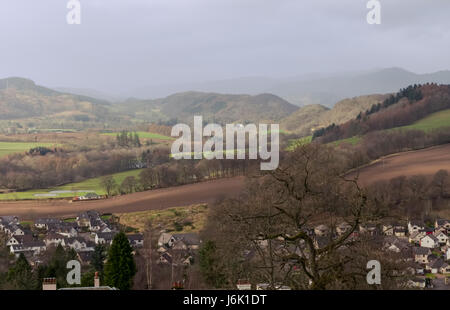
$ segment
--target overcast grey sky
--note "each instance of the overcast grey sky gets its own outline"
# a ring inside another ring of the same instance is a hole
[[[450,0],[382,0],[382,25],[370,25],[366,23],[367,0],[129,0],[81,0],[81,25],[67,25],[66,18],[68,0],[0,0],[0,78],[11,76],[29,77],[42,85],[91,88],[118,93],[151,84],[178,83],[250,76],[282,77],[300,75],[310,72],[331,72],[360,70],[396,66],[420,73],[450,69]]]

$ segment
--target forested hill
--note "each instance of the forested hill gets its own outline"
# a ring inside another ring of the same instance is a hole
[[[387,129],[409,125],[433,113],[450,108],[450,85],[424,84],[426,85],[413,85],[400,90],[397,94],[391,96],[382,102],[371,106],[371,108],[357,115],[357,117],[347,122],[340,125],[331,124],[330,126],[314,131],[313,138],[325,143],[360,135],[363,135],[369,132]]]
[[[282,99],[272,94],[262,94],[253,96],[249,95],[234,95],[213,93],[193,92],[184,92],[175,94],[164,98],[153,100],[132,100],[115,106],[137,118],[150,118],[158,113],[160,117],[167,120],[174,119],[188,123],[193,122],[193,115],[202,115],[204,120],[209,122],[226,123],[240,122],[244,123],[249,122],[278,121],[290,114],[299,108]]]

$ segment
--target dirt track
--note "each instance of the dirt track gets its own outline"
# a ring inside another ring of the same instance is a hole
[[[401,153],[387,156],[376,161],[370,165],[361,169],[360,172],[359,178],[361,185],[368,185],[381,180],[389,180],[395,177],[402,176],[423,175],[430,177],[435,174],[438,170],[443,169],[450,171],[450,144],[445,144],[447,145],[438,146],[421,150]],[[355,172],[348,175],[350,177],[355,175]]]
[[[244,186],[244,177],[236,177],[234,178],[222,179],[187,185],[136,193],[104,200],[95,201],[77,202],[72,203],[64,200],[46,201],[0,202],[0,215],[17,215],[22,219],[29,219],[37,217],[68,217],[73,216],[80,212],[88,210],[96,210],[105,213],[119,213],[161,209],[203,203],[210,203],[222,196],[233,196],[239,193]]]

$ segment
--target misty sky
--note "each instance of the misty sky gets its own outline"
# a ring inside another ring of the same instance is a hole
[[[367,25],[367,0],[126,0],[82,0],[81,25],[66,24],[67,0],[0,0],[0,78],[15,76],[31,78],[41,85],[92,88],[117,94],[132,89],[153,84],[178,83],[252,76],[280,77],[295,76],[313,72],[339,72],[397,66],[419,73],[450,69],[450,0],[382,0],[382,25]]]

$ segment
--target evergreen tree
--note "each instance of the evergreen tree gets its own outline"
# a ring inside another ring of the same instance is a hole
[[[133,143],[135,147],[141,147],[141,144],[138,133],[135,132],[134,137],[134,143]]]
[[[121,232],[114,237],[112,244],[109,250],[106,264],[104,270],[105,280],[105,284],[123,290],[129,290],[132,286],[133,282],[133,278],[137,271],[132,252],[133,250],[125,234]]]
[[[98,273],[102,273],[103,272],[105,256],[104,254],[105,250],[104,245],[100,244],[99,244],[97,245],[96,245],[92,258],[92,263],[91,263],[94,270],[100,272]]]
[[[7,281],[14,289],[19,290],[29,290],[36,289],[37,283],[32,272],[32,268],[25,257],[22,252],[12,268],[8,271],[7,276]]]

